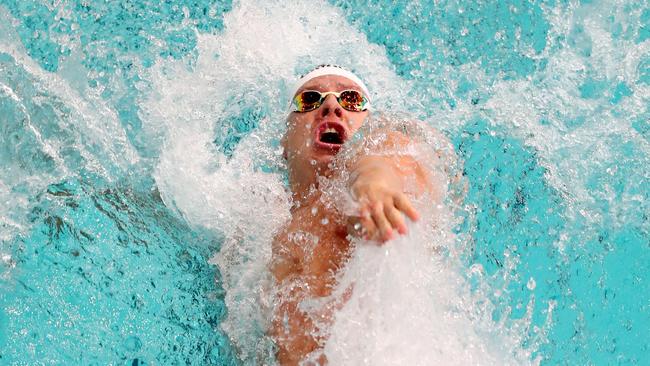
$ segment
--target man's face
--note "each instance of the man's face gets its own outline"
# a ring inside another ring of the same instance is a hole
[[[328,95],[319,108],[308,112],[291,112],[287,119],[288,124],[287,131],[283,139],[283,145],[289,168],[291,180],[314,181],[317,174],[325,174],[328,165],[344,143],[360,128],[363,122],[368,115],[368,111],[360,112],[349,111],[341,107],[334,95]],[[344,90],[357,90],[363,94],[362,89],[352,81],[344,77],[336,75],[326,75],[312,79],[301,87],[297,93],[307,90],[314,90],[322,92],[340,92]]]

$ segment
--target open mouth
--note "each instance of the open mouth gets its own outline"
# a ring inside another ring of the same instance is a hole
[[[346,131],[343,125],[337,122],[325,122],[318,126],[316,133],[316,140],[315,145],[320,148],[338,151],[346,140]]]

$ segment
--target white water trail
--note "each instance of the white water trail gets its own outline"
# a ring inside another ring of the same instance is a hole
[[[115,110],[111,109],[101,98],[97,91],[89,90],[78,91],[63,74],[44,71],[28,54],[13,26],[18,23],[4,7],[0,6],[0,110],[3,114],[0,118],[0,242],[9,242],[18,235],[28,231],[32,224],[26,216],[38,201],[34,198],[46,190],[48,185],[79,176],[82,170],[103,178],[108,182],[121,179],[140,159],[128,140]],[[0,256],[10,259],[11,248],[0,248]],[[4,260],[11,265],[11,259]]]

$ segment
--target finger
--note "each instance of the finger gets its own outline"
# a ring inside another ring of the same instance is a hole
[[[380,240],[385,241],[392,239],[392,228],[388,220],[385,215],[384,210],[384,206],[382,202],[376,202],[372,207],[372,217],[380,233]]]
[[[385,209],[385,214],[392,227],[397,229],[398,233],[403,234],[407,234],[407,229],[402,213],[392,205],[387,205]]]
[[[362,208],[360,214],[359,222],[361,223],[362,227],[362,234],[367,241],[373,238],[377,232],[377,228],[372,218],[370,213],[367,208]]]
[[[394,199],[394,203],[395,207],[407,215],[411,220],[416,221],[419,219],[419,214],[412,204],[408,197],[405,194],[401,193],[396,195]]]

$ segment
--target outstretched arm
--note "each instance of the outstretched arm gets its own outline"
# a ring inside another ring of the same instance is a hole
[[[351,217],[351,227],[362,225],[362,233],[366,238],[383,242],[390,240],[395,237],[396,233],[403,234],[407,232],[405,217],[415,221],[419,218],[419,214],[413,205],[412,199],[427,193],[438,203],[442,202],[447,182],[437,178],[431,170],[436,162],[424,164],[410,155],[402,153],[408,151],[413,142],[410,137],[400,132],[389,130],[380,131],[383,139],[381,146],[382,154],[371,150],[358,155],[349,166],[352,172],[349,184],[350,192],[359,205],[359,217]],[[447,143],[447,139],[438,132],[433,132]],[[439,160],[445,159],[438,152]],[[356,234],[360,230],[351,230]]]

